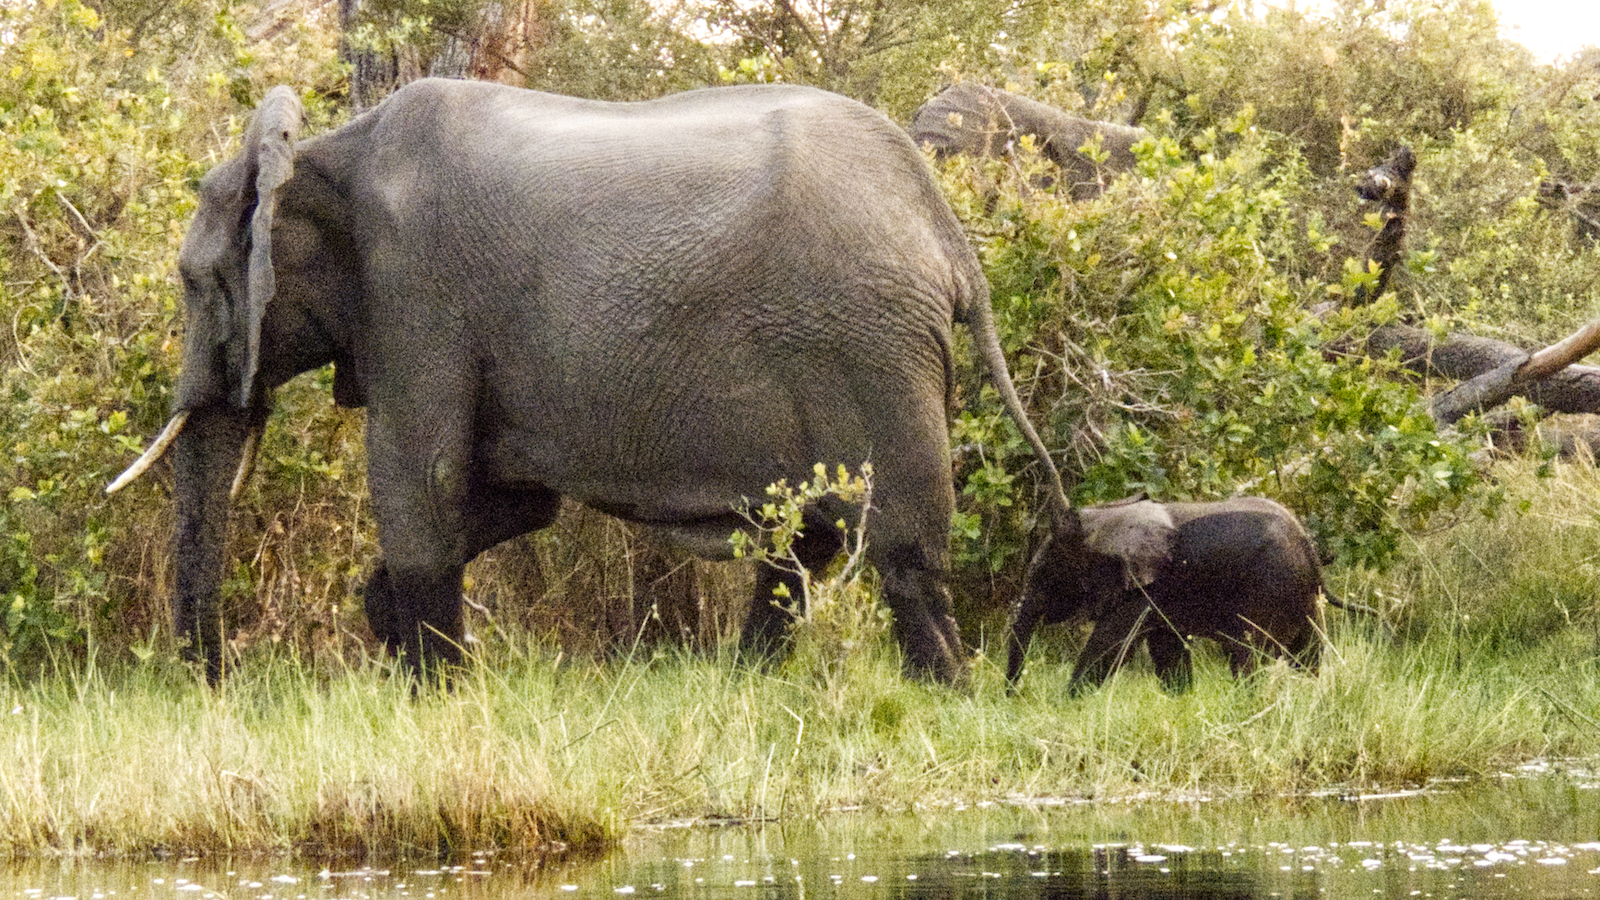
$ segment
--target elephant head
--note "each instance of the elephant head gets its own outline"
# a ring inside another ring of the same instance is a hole
[[[1161,578],[1172,558],[1179,530],[1166,506],[1140,497],[1104,506],[1078,509],[1059,517],[1054,531],[1031,560],[1009,630],[1007,676],[1013,684],[1019,678],[1032,633],[1039,625],[1098,618],[1113,604],[1119,603],[1127,593],[1146,590]]]
[[[204,660],[209,679],[221,677],[222,622],[218,602],[229,504],[247,474],[268,411],[270,390],[297,373],[331,361],[337,316],[325,309],[315,322],[316,309],[296,303],[273,303],[280,292],[306,294],[306,280],[317,278],[315,261],[329,251],[306,237],[316,231],[302,222],[281,223],[276,212],[295,171],[295,147],[303,109],[292,90],[279,86],[264,99],[245,132],[240,153],[211,171],[200,186],[201,201],[178,258],[186,309],[184,353],[171,418],[153,445],[106,490],[114,492],[140,475],[170,449],[173,455],[176,512],[174,620],[177,633],[189,639],[188,653]],[[287,234],[295,244],[287,255],[310,266],[285,265],[283,248],[274,247],[274,234]]]
[[[1098,195],[1105,188],[1105,174],[1131,170],[1137,161],[1131,147],[1150,135],[1145,129],[1073,116],[1053,107],[1010,92],[970,82],[960,82],[947,87],[915,112],[910,130],[915,143],[932,148],[940,159],[958,152],[981,157],[1002,157],[1011,153],[1016,140],[1024,134],[1033,137],[1039,152],[1057,166],[1073,199],[1087,199]],[[1099,164],[1080,150],[1093,142],[1107,157]]]
[[[293,146],[300,127],[302,106],[292,91],[282,87],[270,92],[249,124],[241,154],[216,168],[202,184],[203,199],[180,253],[179,267],[183,278],[187,316],[185,348],[175,405],[181,412],[224,403],[243,410],[255,403],[261,352],[261,329],[266,310],[276,288],[272,257],[272,227],[280,189],[294,173]]]

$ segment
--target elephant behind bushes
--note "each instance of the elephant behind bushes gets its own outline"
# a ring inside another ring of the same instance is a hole
[[[1081,118],[1017,94],[971,82],[961,82],[947,86],[914,113],[910,132],[917,145],[932,148],[939,159],[958,153],[981,157],[1000,157],[1009,154],[1020,135],[1032,136],[1040,153],[1057,166],[1070,196],[1077,200],[1093,198],[1103,192],[1108,176],[1132,169],[1137,161],[1131,148],[1150,134],[1141,128]],[[1107,159],[1098,164],[1079,150],[1096,138]]]
[[[333,363],[335,400],[366,408],[368,472],[382,551],[364,595],[372,631],[416,667],[460,659],[462,567],[495,543],[552,524],[562,497],[663,531],[706,556],[729,556],[742,505],[779,479],[804,480],[816,464],[874,467],[868,547],[910,671],[946,682],[962,679],[965,656],[946,585],[953,490],[946,422],[954,369],[952,323],[966,323],[983,366],[1036,454],[1058,504],[1065,506],[1053,462],[1023,413],[996,338],[985,275],[922,156],[902,130],[870,107],[815,89],[774,84],[701,90],[640,103],[602,103],[483,83],[432,79],[414,82],[339,129],[300,141],[301,104],[287,87],[270,92],[251,119],[240,153],[208,174],[180,258],[188,320],[172,421],[117,488],[171,448],[176,479],[176,624],[215,681],[223,670],[220,589],[231,486],[268,416],[274,389],[298,373]],[[781,642],[791,611],[775,590],[803,597],[794,572],[763,569],[740,642],[762,656]],[[858,508],[811,509],[795,553],[806,567],[824,566],[843,544],[835,522],[857,520]]]

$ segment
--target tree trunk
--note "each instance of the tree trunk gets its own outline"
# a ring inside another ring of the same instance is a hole
[[[397,86],[399,79],[399,63],[394,54],[360,46],[351,40],[351,34],[360,26],[362,0],[339,0],[340,57],[350,68],[349,97],[353,113],[360,113],[376,105]]]
[[[1511,359],[1460,384],[1455,388],[1434,398],[1431,405],[1433,417],[1442,424],[1451,424],[1475,409],[1489,409],[1502,403],[1514,396],[1539,387],[1541,383],[1600,347],[1600,321],[1590,323],[1561,342],[1519,359]]]
[[[1415,153],[1403,146],[1396,150],[1379,165],[1367,171],[1355,187],[1357,194],[1365,200],[1377,202],[1380,217],[1384,224],[1369,251],[1369,271],[1376,266],[1378,273],[1376,282],[1370,289],[1363,287],[1357,291],[1353,300],[1360,305],[1377,299],[1387,290],[1392,273],[1403,257],[1405,232],[1408,219],[1411,181],[1416,165]]]
[[[1379,358],[1397,350],[1403,365],[1421,374],[1460,381],[1457,387],[1433,396],[1429,411],[1441,426],[1449,426],[1474,410],[1489,411],[1514,396],[1524,396],[1547,413],[1600,414],[1600,368],[1572,365],[1600,347],[1600,323],[1598,319],[1556,344],[1534,353],[1511,344],[1471,335],[1451,334],[1436,339],[1431,332],[1402,324],[1382,326],[1369,335],[1365,343],[1366,354]],[[1354,189],[1365,200],[1377,202],[1384,225],[1368,253],[1368,267],[1379,275],[1371,289],[1362,288],[1352,299],[1359,304],[1373,301],[1388,288],[1391,274],[1403,259],[1411,180],[1417,160],[1408,148],[1402,147],[1365,174]],[[1563,454],[1600,451],[1600,425],[1584,421],[1540,425],[1541,437],[1559,446]],[[1518,416],[1503,414],[1488,416],[1498,441],[1519,450],[1527,440],[1526,428]]]

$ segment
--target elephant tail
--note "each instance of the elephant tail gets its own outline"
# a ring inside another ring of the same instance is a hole
[[[972,343],[980,365],[987,371],[990,383],[996,388],[1009,414],[1032,448],[1042,468],[1055,517],[1064,517],[1073,510],[1066,496],[1060,474],[1046,446],[1029,419],[1011,378],[998,335],[986,282],[980,272],[977,283],[984,289],[968,299],[962,307],[964,321],[972,333]]]
[[[1382,619],[1382,613],[1375,608],[1355,602],[1344,600],[1334,595],[1325,585],[1321,587],[1321,592],[1325,600],[1331,605],[1349,612],[1356,613]]]

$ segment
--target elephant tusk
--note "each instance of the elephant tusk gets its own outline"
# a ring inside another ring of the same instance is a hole
[[[236,501],[253,472],[255,462],[264,430],[264,422],[260,425],[252,427],[247,436],[239,466],[231,486],[229,497],[230,503]]]
[[[147,450],[104,490],[108,495],[116,492],[142,475],[163,456],[181,431],[189,414],[189,410],[181,410],[172,417]]]

